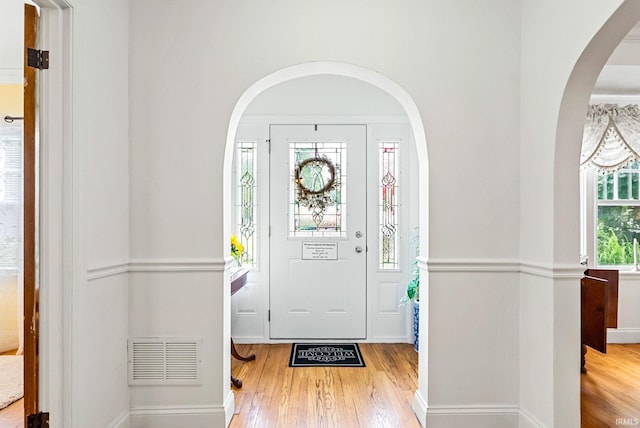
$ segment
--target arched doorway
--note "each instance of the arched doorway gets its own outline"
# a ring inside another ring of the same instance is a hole
[[[560,106],[555,139],[554,184],[554,200],[563,201],[555,206],[553,215],[556,233],[554,233],[555,263],[573,259],[578,260],[580,244],[580,236],[578,228],[580,215],[578,200],[580,192],[578,168],[586,110],[595,82],[609,57],[629,31],[640,19],[640,4],[632,1],[625,1],[597,32],[580,56],[573,69],[564,91]],[[581,327],[577,324],[564,326],[578,339]],[[566,305],[569,298],[556,296],[554,304],[558,306]],[[554,404],[555,409],[562,409],[561,397],[555,397]],[[567,357],[556,354],[553,362],[567,361]],[[579,299],[580,292],[571,294],[571,299]],[[572,306],[579,306],[579,300],[573,302]],[[558,233],[566,230],[567,234]]]
[[[393,81],[375,72],[360,67],[341,63],[315,62],[293,66],[273,73],[258,81],[246,90],[236,104],[231,116],[227,133],[223,176],[225,181],[223,188],[224,218],[223,223],[226,233],[231,230],[233,217],[232,206],[232,163],[235,140],[241,117],[251,102],[263,92],[280,83],[308,76],[323,75],[344,76],[364,82],[377,88],[389,94],[402,108],[408,119],[416,146],[418,161],[418,167],[419,187],[428,190],[427,171],[428,164],[425,133],[417,107],[408,93]],[[421,215],[419,220],[421,259],[425,261],[427,256],[428,206],[428,192],[421,192],[419,196],[419,204]],[[422,346],[419,358],[419,390],[426,390],[426,355],[429,350]],[[422,316],[420,322],[422,331],[426,331],[428,325],[426,316]],[[420,267],[426,275],[425,266],[423,262]],[[225,319],[229,320],[230,314],[225,313]],[[422,409],[423,406],[414,406],[414,409]],[[228,373],[224,373],[224,378],[228,378]],[[230,338],[224,337],[225,342]],[[423,313],[427,313],[423,308]]]

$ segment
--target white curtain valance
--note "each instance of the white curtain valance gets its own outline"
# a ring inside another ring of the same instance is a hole
[[[631,161],[640,160],[640,108],[636,105],[627,105],[623,107],[613,104],[589,105],[584,131],[581,155],[581,166],[589,166],[603,173],[614,171],[623,167]]]

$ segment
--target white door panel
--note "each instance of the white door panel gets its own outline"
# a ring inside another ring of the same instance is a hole
[[[366,338],[366,125],[272,125],[270,129],[271,149],[270,183],[271,187],[270,217],[271,221],[270,254],[270,336],[274,339],[344,339]],[[315,195],[324,195],[330,200],[325,210],[307,206],[301,200],[300,187],[296,179]],[[330,162],[314,164],[296,177],[295,169],[307,159],[324,158]],[[324,192],[315,192],[335,176],[336,186]]]

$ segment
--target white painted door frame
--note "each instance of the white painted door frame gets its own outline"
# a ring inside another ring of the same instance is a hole
[[[270,259],[270,339],[366,339],[366,295],[367,239],[366,142],[367,130],[365,125],[306,124],[302,125],[270,125],[270,254],[279,255]],[[306,184],[315,189],[314,184],[309,182],[317,168],[309,167],[307,173],[301,172],[301,183],[296,184],[292,174],[295,168],[294,151],[311,159],[327,159],[327,163],[315,177],[317,188],[332,181],[337,188],[326,191],[328,195],[338,194],[344,203],[336,200],[328,206],[326,212],[318,212],[315,219],[305,213],[312,213],[313,209],[305,208],[303,203],[293,206],[291,201],[299,197],[298,190]],[[318,228],[335,221],[337,230]],[[306,152],[317,150],[316,156]],[[293,213],[291,207],[298,207]]]
[[[329,117],[276,115],[272,116],[256,116],[244,116],[237,133],[238,139],[244,141],[256,141],[260,152],[258,164],[259,222],[260,245],[259,252],[260,261],[257,269],[251,272],[247,286],[233,297],[231,304],[232,332],[236,343],[275,343],[286,340],[270,339],[268,318],[269,302],[269,249],[267,236],[269,220],[267,207],[270,199],[268,181],[270,172],[266,145],[269,124],[334,123],[359,123],[367,125],[368,155],[369,161],[367,183],[369,194],[373,195],[370,199],[368,208],[373,214],[372,219],[367,219],[369,252],[367,272],[367,337],[366,342],[412,342],[412,321],[409,306],[402,306],[398,304],[408,276],[407,267],[410,258],[408,240],[413,228],[418,225],[418,177],[417,157],[409,125],[405,116],[333,116]],[[404,153],[401,157],[400,196],[400,223],[406,227],[399,245],[401,270],[380,270],[377,265],[378,227],[377,211],[378,173],[376,147],[383,141],[396,141]]]

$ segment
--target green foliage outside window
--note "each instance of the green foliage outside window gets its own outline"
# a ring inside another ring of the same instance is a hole
[[[597,211],[597,255],[598,265],[632,265],[634,261],[634,252],[633,245],[634,239],[640,240],[640,165],[637,161],[633,161],[620,170],[598,176],[597,187],[598,206]]]
[[[634,206],[600,206],[598,209],[598,226],[597,228],[598,240],[597,256],[599,265],[629,265],[634,263],[633,246],[634,238],[640,240],[640,207]]]

